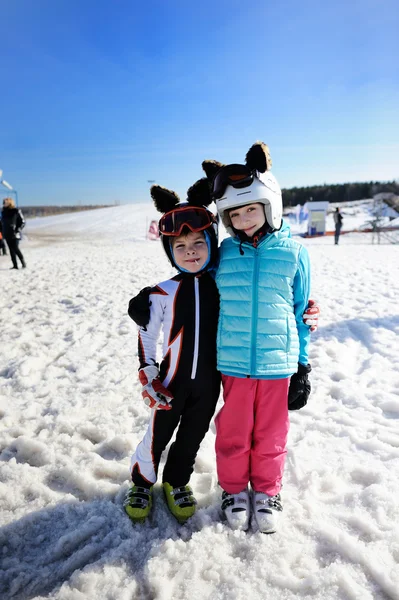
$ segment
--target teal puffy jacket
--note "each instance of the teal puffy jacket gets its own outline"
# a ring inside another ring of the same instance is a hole
[[[272,379],[289,377],[298,370],[298,362],[307,365],[310,329],[302,320],[303,313],[307,306],[310,292],[310,265],[308,253],[304,246],[290,237],[290,227],[283,222],[282,229],[262,237],[257,248],[248,242],[240,243],[239,238],[228,238],[223,241],[220,248],[220,259],[216,280],[220,295],[220,312],[217,338],[218,358],[218,368],[222,374],[260,379]]]

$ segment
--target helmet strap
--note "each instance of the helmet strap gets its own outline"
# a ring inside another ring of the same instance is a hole
[[[255,235],[258,239],[274,232],[276,230],[270,226],[266,220],[265,222],[253,235],[249,237],[243,231],[232,228],[236,236],[243,242],[248,242],[252,244],[255,237]]]

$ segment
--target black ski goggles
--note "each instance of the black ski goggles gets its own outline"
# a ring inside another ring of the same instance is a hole
[[[222,167],[216,174],[212,183],[212,198],[215,200],[219,199],[223,196],[227,186],[230,185],[237,189],[247,187],[254,181],[255,175],[255,171],[248,168],[247,166],[239,164],[232,164]]]
[[[181,235],[183,228],[186,227],[193,232],[199,232],[211,226],[215,221],[213,215],[204,208],[189,206],[170,211],[164,215],[159,222],[159,230],[162,235],[178,237],[177,236]]]

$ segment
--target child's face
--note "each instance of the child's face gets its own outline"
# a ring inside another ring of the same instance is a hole
[[[178,266],[192,273],[198,272],[205,264],[208,258],[208,249],[204,234],[201,232],[190,232],[186,235],[182,235],[174,238],[172,243],[174,259]]]
[[[230,210],[229,215],[234,228],[245,233],[249,237],[255,234],[264,224],[266,219],[263,204],[259,203],[254,203]]]

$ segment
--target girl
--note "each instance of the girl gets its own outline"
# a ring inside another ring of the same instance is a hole
[[[247,155],[245,165],[223,165],[214,161],[204,161],[203,166],[210,181],[220,217],[231,236],[222,242],[216,281],[220,296],[220,312],[217,338],[218,368],[222,374],[224,405],[216,418],[216,457],[219,482],[223,489],[222,508],[231,527],[246,530],[249,525],[251,507],[250,484],[252,495],[252,510],[260,531],[264,533],[275,533],[282,506],[280,494],[286,453],[286,445],[289,426],[288,409],[298,409],[305,405],[310,392],[308,354],[310,327],[301,320],[308,303],[310,287],[310,266],[307,249],[290,237],[290,229],[282,220],[282,192],[270,171],[271,161],[267,146],[260,142],[252,146]]]

